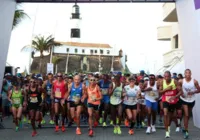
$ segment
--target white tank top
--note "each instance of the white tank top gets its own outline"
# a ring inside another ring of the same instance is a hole
[[[145,92],[145,99],[150,101],[151,102],[157,102],[155,99],[159,97],[159,95],[157,87],[157,83],[156,81],[153,87],[150,86],[150,84],[148,80],[147,88],[151,87],[152,88],[152,91],[149,91]]]
[[[117,86],[116,88],[114,87],[116,86],[114,82],[112,87],[116,89],[114,90],[112,96],[110,98],[110,103],[113,105],[117,105],[121,103],[122,101],[121,96],[122,98],[122,90],[123,92],[122,86],[122,82],[121,84],[118,88]]]
[[[137,86],[135,84],[133,88],[129,87],[131,86],[129,85],[125,86],[124,88],[126,95],[124,99],[124,104],[127,105],[136,105],[137,103],[137,97],[138,91],[141,89]]]
[[[189,82],[186,81],[185,78],[183,80],[182,87],[184,98],[182,96],[180,97],[183,101],[188,102],[194,102],[195,100],[195,94],[191,95],[188,95],[188,92],[194,92],[196,89],[194,82],[194,79],[190,79],[192,80]]]

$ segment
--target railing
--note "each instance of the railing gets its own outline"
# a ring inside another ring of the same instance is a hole
[[[166,66],[170,65],[170,64],[172,61],[173,60],[176,58],[179,58],[183,56],[183,50],[181,49],[175,49],[171,50],[171,51],[166,53],[163,55],[164,59],[164,66]]]

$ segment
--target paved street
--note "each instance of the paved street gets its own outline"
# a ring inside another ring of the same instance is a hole
[[[38,129],[38,134],[37,136],[32,138],[31,135],[31,129],[29,125],[25,125],[23,129],[22,128],[19,132],[15,132],[14,127],[12,123],[11,118],[4,120],[3,124],[4,128],[0,130],[0,140],[37,140],[57,140],[55,139],[64,140],[92,140],[90,139],[97,140],[125,140],[123,139],[130,140],[164,140],[165,132],[163,128],[161,127],[157,128],[157,132],[155,134],[151,134],[149,135],[145,134],[145,128],[141,129],[135,129],[135,134],[131,137],[128,133],[128,128],[123,127],[122,130],[122,135],[114,135],[113,133],[113,129],[112,127],[104,128],[99,127],[94,129],[95,133],[94,137],[92,138],[88,137],[87,130],[87,126],[86,126],[80,130],[82,130],[82,135],[78,137],[75,133],[75,127],[67,128],[67,131],[63,133],[62,132],[56,133],[55,134],[53,126],[46,125],[46,127],[39,130]],[[190,124],[190,140],[200,140],[200,129],[195,128],[192,123],[191,121]],[[174,128],[172,124],[171,133],[171,138],[168,140],[183,140],[183,135],[181,132],[177,133],[175,131],[175,126]]]

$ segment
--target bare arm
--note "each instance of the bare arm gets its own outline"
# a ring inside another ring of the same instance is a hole
[[[176,79],[174,82],[177,87],[178,93],[176,96],[176,98],[181,96],[183,94],[182,87],[182,80],[177,81]]]
[[[100,97],[95,99],[96,100],[101,100],[102,98],[102,94],[99,86],[97,86],[97,92],[99,93]]]
[[[112,96],[113,92],[113,84],[112,82],[109,86],[109,95]]]
[[[8,93],[8,99],[12,104],[12,99],[11,98],[12,94],[12,90],[11,89]]]
[[[199,84],[197,80],[194,80],[194,83],[197,90],[193,92],[193,94],[197,94],[200,93],[200,88]]]

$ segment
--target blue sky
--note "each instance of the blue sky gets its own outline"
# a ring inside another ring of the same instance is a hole
[[[157,26],[167,25],[170,23],[162,23],[162,4],[155,3],[151,4],[151,3],[146,4],[142,3],[127,3],[125,4],[79,4],[82,19],[81,22],[81,42],[94,43],[107,43],[119,49],[122,48],[128,56],[128,66],[132,72],[137,72],[142,69],[148,70],[152,73],[162,67],[162,61],[163,63],[162,54],[170,50],[170,42],[157,40]],[[23,21],[17,28],[13,30],[11,38],[9,52],[7,62],[15,66],[21,67],[20,71],[23,71],[26,66],[28,69],[29,59],[29,53],[20,51],[22,47],[31,43],[31,39],[33,35],[43,34],[46,35],[54,34],[57,41],[70,41],[70,20],[73,4],[23,4],[21,6],[29,16],[30,18]]]

